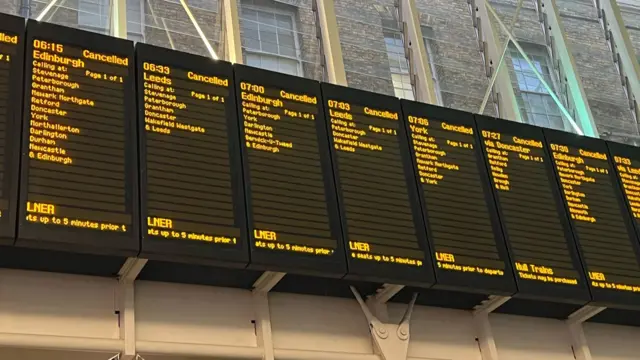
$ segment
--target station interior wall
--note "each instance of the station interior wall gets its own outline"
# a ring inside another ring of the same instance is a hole
[[[13,335],[43,335],[90,340],[119,338],[118,317],[115,312],[117,281],[113,279],[74,275],[11,270],[0,270],[0,359],[15,360],[107,360],[117,352],[96,352],[73,349],[56,350],[10,347],[7,338]],[[202,345],[219,345],[258,350],[258,342],[254,325],[255,314],[251,291],[238,289],[141,281],[135,281],[135,334],[137,342],[151,342],[180,345],[187,348]],[[365,317],[355,299],[323,297],[272,292],[268,294],[275,358],[284,360],[295,359],[377,360]],[[412,360],[482,360],[471,312],[433,307],[416,306],[413,313],[408,358]],[[490,314],[489,318],[500,360],[570,360],[575,359],[566,322],[561,320],[498,314]],[[609,360],[638,359],[640,355],[640,328],[586,322],[582,325],[593,360]],[[193,360],[218,357],[196,357],[186,354],[156,354],[147,346],[139,354],[146,360]],[[398,322],[407,305],[389,302],[387,306],[390,322]]]

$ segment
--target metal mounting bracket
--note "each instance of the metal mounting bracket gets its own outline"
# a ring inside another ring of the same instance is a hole
[[[137,258],[128,258],[122,266],[118,273],[118,282],[116,286],[115,293],[116,297],[115,310],[118,315],[118,323],[120,330],[120,339],[124,340],[124,346],[122,351],[118,356],[116,360],[130,360],[137,359],[136,354],[135,314],[135,297],[134,284],[135,280],[147,262],[147,259]]]
[[[583,323],[594,316],[606,309],[606,307],[586,305],[568,316],[566,322],[571,340],[573,353],[576,360],[592,360],[592,358],[583,329]]]
[[[392,298],[406,286],[402,285],[384,283],[382,287],[376,290],[376,294],[374,295],[375,301],[383,304],[387,302]]]
[[[276,286],[279,281],[287,274],[282,272],[265,271],[253,284],[253,292],[268,293],[272,288]]]
[[[407,356],[410,336],[410,322],[413,309],[418,294],[414,293],[412,299],[407,308],[399,324],[387,324],[382,322],[373,314],[365,303],[357,290],[351,285],[351,290],[360,305],[369,325],[370,332],[373,338],[376,347],[379,351],[383,360],[406,360]]]

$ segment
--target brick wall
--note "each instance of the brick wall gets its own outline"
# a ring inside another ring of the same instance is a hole
[[[515,24],[512,22],[517,6],[517,0],[492,0],[491,4],[500,18],[511,31],[528,55],[535,54],[548,54],[549,52],[536,9],[534,1],[524,1]],[[521,110],[522,121],[534,123],[533,119],[528,119],[524,109],[524,104],[522,101],[522,93],[518,84],[513,65],[511,55],[511,51],[507,51],[504,64],[508,69],[513,90]],[[549,84],[560,99],[564,99],[566,95],[560,83],[557,72],[549,61],[550,78],[545,80],[552,80]],[[507,35],[500,27],[497,21],[493,21],[493,28],[503,46],[508,39]],[[552,106],[554,112],[558,113],[560,111],[558,106],[554,103]],[[572,113],[571,104],[564,102],[564,106]],[[559,129],[569,130],[568,126]],[[516,48],[510,44],[512,49]]]
[[[335,10],[337,17],[338,28],[348,85],[352,87],[394,96],[393,85],[391,81],[391,75],[384,37],[381,14],[375,6],[393,8],[393,1],[377,0],[366,1],[356,0],[335,0]],[[387,18],[390,22],[393,18]]]
[[[9,14],[18,15],[19,9],[19,1],[17,0],[0,0],[0,12]]]
[[[421,25],[431,28],[429,43],[444,106],[477,112],[488,83],[466,0],[415,0],[419,10]],[[567,37],[599,131],[627,134],[637,134],[637,127],[627,106],[627,102],[591,0],[557,0]],[[394,94],[384,39],[383,26],[393,26],[393,0],[335,0],[338,28],[349,86],[390,95]],[[150,0],[141,2],[144,13],[144,33],[147,42],[207,56],[206,48],[177,0]],[[254,4],[291,11],[295,14],[297,35],[304,76],[319,80],[323,79],[322,59],[315,28],[315,15],[311,9],[311,0],[302,0],[288,4],[271,0],[253,0]],[[219,0],[190,0],[189,4],[203,31],[218,53],[222,54],[221,12]],[[520,41],[544,46],[545,42],[532,1],[525,0],[523,9],[513,31]],[[70,26],[77,26],[77,0],[60,0],[60,6],[52,12],[50,21]],[[623,13],[629,33],[640,56],[640,11],[625,9]],[[508,25],[517,0],[492,0],[492,4]],[[16,0],[0,0],[4,12],[16,12],[18,8]],[[37,14],[47,4],[43,2],[32,2],[33,13]],[[512,63],[508,58],[505,64],[512,71]],[[518,90],[512,72],[512,80],[516,94]],[[488,112],[494,108],[489,104]]]
[[[51,8],[44,19],[45,21],[71,27],[78,27],[78,21],[78,0],[60,0],[57,5]],[[31,4],[31,8],[32,16],[35,17],[42,12],[48,3],[48,1],[33,1]]]
[[[628,32],[634,47],[637,57],[640,58],[640,7],[636,8],[626,8],[622,7],[621,12]]]
[[[305,77],[321,81],[324,80],[324,74],[323,61],[320,49],[320,43],[317,37],[316,30],[316,15],[312,10],[312,0],[301,0],[299,5],[293,8],[296,14],[296,26],[298,43],[300,48],[300,54],[302,62],[303,72]]]
[[[208,50],[179,1],[155,0],[144,1],[144,31],[145,41],[151,44],[209,57]],[[192,13],[209,42],[211,46],[217,54],[223,54],[221,43],[221,23],[218,0],[192,0],[188,2]]]
[[[295,23],[295,35],[299,51],[298,55],[300,59],[302,67],[302,76],[320,81],[324,79],[323,59],[321,58],[320,45],[316,32],[316,15],[312,9],[312,0],[296,0],[289,2],[279,2],[271,0],[239,0],[240,6],[250,6],[254,8],[263,8],[267,10],[293,15]]]
[[[604,31],[598,20],[596,8],[591,0],[557,0],[561,18],[567,34],[568,44],[575,60],[578,72],[582,79],[584,89],[599,133],[608,132],[623,135],[630,134],[637,135],[639,130],[628,107],[628,103],[615,68],[612,57],[604,36]]]
[[[430,34],[422,34],[427,36],[433,62],[435,66],[437,79],[440,86],[442,102],[444,106],[477,113],[488,85],[484,64],[478,43],[469,8],[466,0],[415,0],[419,12],[421,25],[430,29]],[[485,114],[495,115],[495,106],[490,102],[486,107]]]

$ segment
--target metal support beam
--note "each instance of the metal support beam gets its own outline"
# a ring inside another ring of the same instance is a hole
[[[583,329],[582,323],[568,323],[568,329],[571,341],[573,353],[576,360],[592,360],[592,358]]]
[[[427,103],[438,105],[438,101],[437,90],[434,83],[434,76],[431,71],[430,62],[423,39],[419,14],[415,0],[399,0],[399,15],[403,28],[405,52],[409,60],[411,76],[414,80],[414,87],[416,94],[416,100]]]
[[[507,27],[498,16],[492,6],[486,1],[487,8],[503,30],[509,37],[511,41],[520,53],[522,57],[527,63],[530,68],[539,81],[547,91],[577,134],[584,135],[582,128],[579,125],[573,118],[572,114],[570,113],[565,105],[555,92],[551,85],[540,72],[526,53],[513,34],[509,31]]]
[[[480,304],[475,306],[473,311],[474,315],[488,314],[494,311],[505,303],[512,298],[510,296],[506,296],[490,295],[487,300],[482,301]]]
[[[334,0],[315,0],[317,8],[319,25],[321,30],[323,51],[325,56],[327,78],[329,82],[338,85],[347,86],[347,81],[342,54],[335,11],[334,4]]]
[[[496,345],[489,319],[489,312],[483,312],[475,313],[474,311],[473,320],[477,336],[478,345],[480,349],[482,360],[497,360],[499,359]]]
[[[387,302],[392,298],[400,291],[405,287],[404,285],[390,284],[384,283],[382,287],[376,290],[376,293],[373,297],[376,302],[383,304]]]
[[[472,314],[477,336],[478,345],[481,352],[482,360],[498,360],[498,353],[489,319],[489,314],[512,298],[509,296],[504,296],[490,295],[487,300],[482,301],[479,305],[475,306]]]
[[[592,137],[598,137],[597,129],[582,83],[581,79],[577,71],[576,63],[569,47],[564,27],[560,19],[559,11],[555,0],[536,0],[538,3],[537,9],[541,12],[540,17],[546,20],[546,27],[543,28],[544,32],[552,39],[552,50],[561,68],[561,73],[568,86],[568,91],[572,101],[572,104],[576,112],[577,122],[583,134]]]
[[[255,323],[257,342],[258,347],[262,349],[263,353],[262,360],[274,360],[274,348],[272,331],[268,296],[268,292],[258,291],[254,289],[252,293],[255,313]]]
[[[567,317],[567,322],[573,324],[580,324],[584,322],[606,309],[606,307],[589,305],[585,305]]]
[[[127,281],[133,282],[137,277],[141,271],[148,261],[147,259],[139,258],[128,258],[122,266],[118,273],[118,277],[120,282]]]
[[[127,37],[127,0],[111,0],[111,19],[110,30],[111,36],[126,39]]]
[[[594,0],[595,5],[598,9],[602,24],[617,66],[621,77],[621,82],[629,100],[629,107],[635,117],[636,122],[640,124],[640,110],[639,106],[640,98],[640,65],[623,20],[619,6],[615,0]]]
[[[388,322],[389,317],[388,312],[387,302],[392,298],[400,291],[405,287],[404,285],[390,284],[385,283],[381,287],[376,290],[376,294],[368,296],[366,301],[366,305],[377,318],[382,322]]]
[[[495,81],[495,91],[498,102],[499,114],[501,118],[522,122],[519,108],[512,85],[509,73],[507,67],[496,68],[502,53],[499,39],[492,25],[492,20],[487,9],[487,5],[484,0],[471,0],[470,3],[472,16],[476,16],[473,21],[476,28],[480,46],[483,53],[487,70],[487,77],[491,77],[494,71],[499,71]]]
[[[50,0],[50,1],[47,5],[40,13],[36,18],[37,21],[42,21],[52,9],[56,4],[59,1],[57,0]]]
[[[266,271],[253,283],[253,292],[268,293],[287,273],[279,272]]]
[[[118,273],[119,278],[116,290],[116,306],[115,310],[118,315],[119,328],[120,330],[119,337],[123,342],[123,347],[120,356],[120,360],[133,360],[136,355],[136,336],[135,313],[135,293],[134,284],[135,280],[147,262],[147,259],[135,258],[128,258],[123,265]]]
[[[367,320],[376,351],[382,360],[406,360],[407,356],[410,336],[410,322],[413,309],[418,294],[414,293],[412,299],[407,308],[399,324],[397,325],[384,322],[374,315],[355,288],[351,286],[351,290],[359,304]]]
[[[179,0],[179,1],[188,17],[190,20],[192,25],[195,29],[208,52],[210,57],[215,60],[218,60],[219,58],[212,46],[211,43],[201,28],[197,20],[191,11],[191,10],[186,1],[187,0]]]
[[[496,69],[493,73],[490,78],[489,84],[486,91],[480,108],[478,113],[483,114],[490,95],[492,94],[494,85],[498,75],[501,73],[501,69],[504,63],[508,49],[509,49],[510,40],[508,37],[503,47]],[[508,30],[510,33],[515,25],[516,25],[524,0],[518,0],[517,6],[513,16],[512,17]]]
[[[225,60],[226,60],[232,63],[243,63],[243,62],[240,27],[238,8],[238,0],[223,0],[224,25],[225,43]]]
[[[583,323],[600,312],[606,309],[606,307],[595,306],[589,305],[585,305],[567,317],[566,324],[567,324],[575,359],[578,360],[592,360],[592,358],[587,342],[583,329]]]

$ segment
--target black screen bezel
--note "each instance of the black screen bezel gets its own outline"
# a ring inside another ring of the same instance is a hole
[[[336,196],[336,191],[333,180],[327,133],[324,123],[324,112],[319,82],[312,80],[238,64],[234,65],[239,128],[241,140],[245,137],[243,122],[241,117],[242,109],[240,94],[240,82],[246,81],[256,85],[274,87],[293,92],[297,92],[316,96],[318,101],[317,107],[318,113],[315,123],[324,184],[328,217],[331,233],[336,241],[336,247],[333,254],[329,256],[320,256],[300,254],[259,248],[254,245],[253,234],[253,219],[252,215],[251,183],[248,161],[248,153],[245,142],[241,141],[241,147],[244,174],[249,237],[249,247],[251,251],[251,259],[250,268],[263,270],[282,271],[299,274],[306,274],[325,277],[341,278],[345,275],[347,267],[345,259],[344,243]]]
[[[53,24],[29,20],[27,24],[26,44],[24,97],[22,123],[22,150],[21,157],[18,231],[16,245],[21,246],[76,252],[84,252],[104,255],[133,256],[138,254],[140,245],[139,232],[139,220],[136,116],[134,56],[133,42],[100,34],[70,28]],[[40,39],[116,54],[127,58],[129,63],[128,67],[129,73],[126,80],[123,97],[125,113],[125,180],[126,204],[132,220],[128,234],[102,232],[98,230],[56,227],[26,222],[26,205],[29,168],[28,148],[29,140],[29,116],[32,69],[30,65],[33,61],[33,39]]]
[[[544,129],[543,131],[550,154],[550,146],[553,142],[577,148],[583,148],[607,154],[609,154],[607,145],[604,140],[597,139],[551,129]],[[636,261],[640,266],[640,245],[624,196],[620,187],[617,172],[610,156],[609,155],[607,161],[611,170],[609,174],[613,188],[613,192],[618,202],[627,232],[631,238],[633,247],[636,255]],[[622,291],[615,291],[593,287],[589,284],[590,290],[594,304],[613,307],[639,308],[638,303],[639,295]],[[577,244],[581,259],[584,259],[580,245],[580,238],[573,225],[569,221]],[[554,166],[554,170],[556,177],[556,181],[559,187],[561,187],[557,171]],[[586,275],[588,275],[588,270],[585,263],[581,262]],[[568,214],[568,206],[562,197],[565,210]]]
[[[353,279],[409,285],[427,288],[432,286],[435,282],[433,263],[429,246],[418,195],[412,161],[404,132],[404,128],[401,122],[398,126],[399,131],[398,135],[399,147],[402,159],[405,178],[418,244],[424,255],[423,266],[419,268],[411,266],[403,266],[395,264],[378,263],[355,259],[347,256],[348,273],[347,278]],[[331,84],[322,83],[323,104],[325,108],[325,113],[329,114],[328,100],[339,100],[364,106],[368,105],[380,109],[398,113],[398,121],[402,121],[402,110],[400,100],[394,97]],[[331,134],[331,122],[328,116],[325,120],[330,147],[333,167],[333,173],[336,187],[346,248],[348,240],[347,224],[345,216],[346,212],[342,192],[334,140]]]
[[[475,273],[466,273],[441,269],[434,267],[436,276],[436,287],[471,292],[505,295],[511,295],[517,291],[512,268],[498,220],[491,192],[487,170],[481,152],[477,146],[474,150],[480,179],[479,179],[485,198],[485,202],[490,219],[497,253],[505,265],[503,277],[491,276],[485,276]],[[478,145],[479,139],[474,119],[472,114],[460,111],[402,99],[403,117],[405,137],[412,159],[412,166],[416,175],[418,171],[415,160],[416,155],[411,143],[411,132],[409,128],[408,116],[412,115],[463,126],[471,127],[474,131],[474,139]],[[424,189],[417,176],[414,176],[414,181],[419,189],[418,194],[422,208],[429,244],[432,251],[430,255],[435,258],[435,247],[429,221],[428,209],[424,195]]]
[[[246,266],[249,260],[247,241],[246,220],[242,182],[242,166],[240,157],[238,127],[236,110],[233,74],[233,69],[230,63],[222,61],[215,61],[206,57],[185,53],[141,43],[136,43],[136,68],[138,111],[138,131],[140,182],[141,255],[154,259],[173,261],[185,263],[242,267]],[[240,240],[236,246],[218,245],[204,241],[167,239],[160,236],[153,236],[148,234],[147,217],[147,167],[146,134],[144,116],[144,80],[143,65],[144,61],[197,72],[204,75],[219,76],[229,79],[228,95],[225,104],[231,180],[231,186],[234,202],[234,216],[241,233]]]
[[[575,240],[558,183],[555,176],[554,166],[541,127],[478,115],[475,115],[477,126],[479,131],[485,130],[499,132],[503,134],[538,140],[543,143],[545,167],[549,180],[552,194],[555,199],[555,204],[558,218],[563,229],[565,240],[570,257],[571,263],[578,275],[579,285],[575,286],[540,282],[531,280],[522,279],[516,274],[517,270],[514,269],[514,275],[518,288],[518,297],[544,300],[557,302],[576,303],[582,304],[591,300],[590,294],[581,260],[581,256]],[[500,223],[509,253],[513,254],[507,229],[502,220]],[[498,195],[495,189],[491,186],[495,203],[500,219],[504,219],[504,215],[499,205]],[[485,146],[482,142],[481,146],[484,156],[485,166],[489,169]],[[512,255],[511,256],[512,264],[516,263]]]
[[[3,194],[7,195],[8,205],[7,216],[3,216],[0,220],[0,245],[11,245],[15,243],[17,228],[17,216],[19,187],[20,141],[23,94],[24,72],[25,60],[24,62],[26,30],[24,18],[6,14],[0,14],[0,31],[6,31],[14,35],[18,35],[18,42],[16,46],[16,54],[11,62],[10,69],[9,86],[11,90],[8,97],[5,129],[4,162],[3,167],[4,177],[1,184]]]

